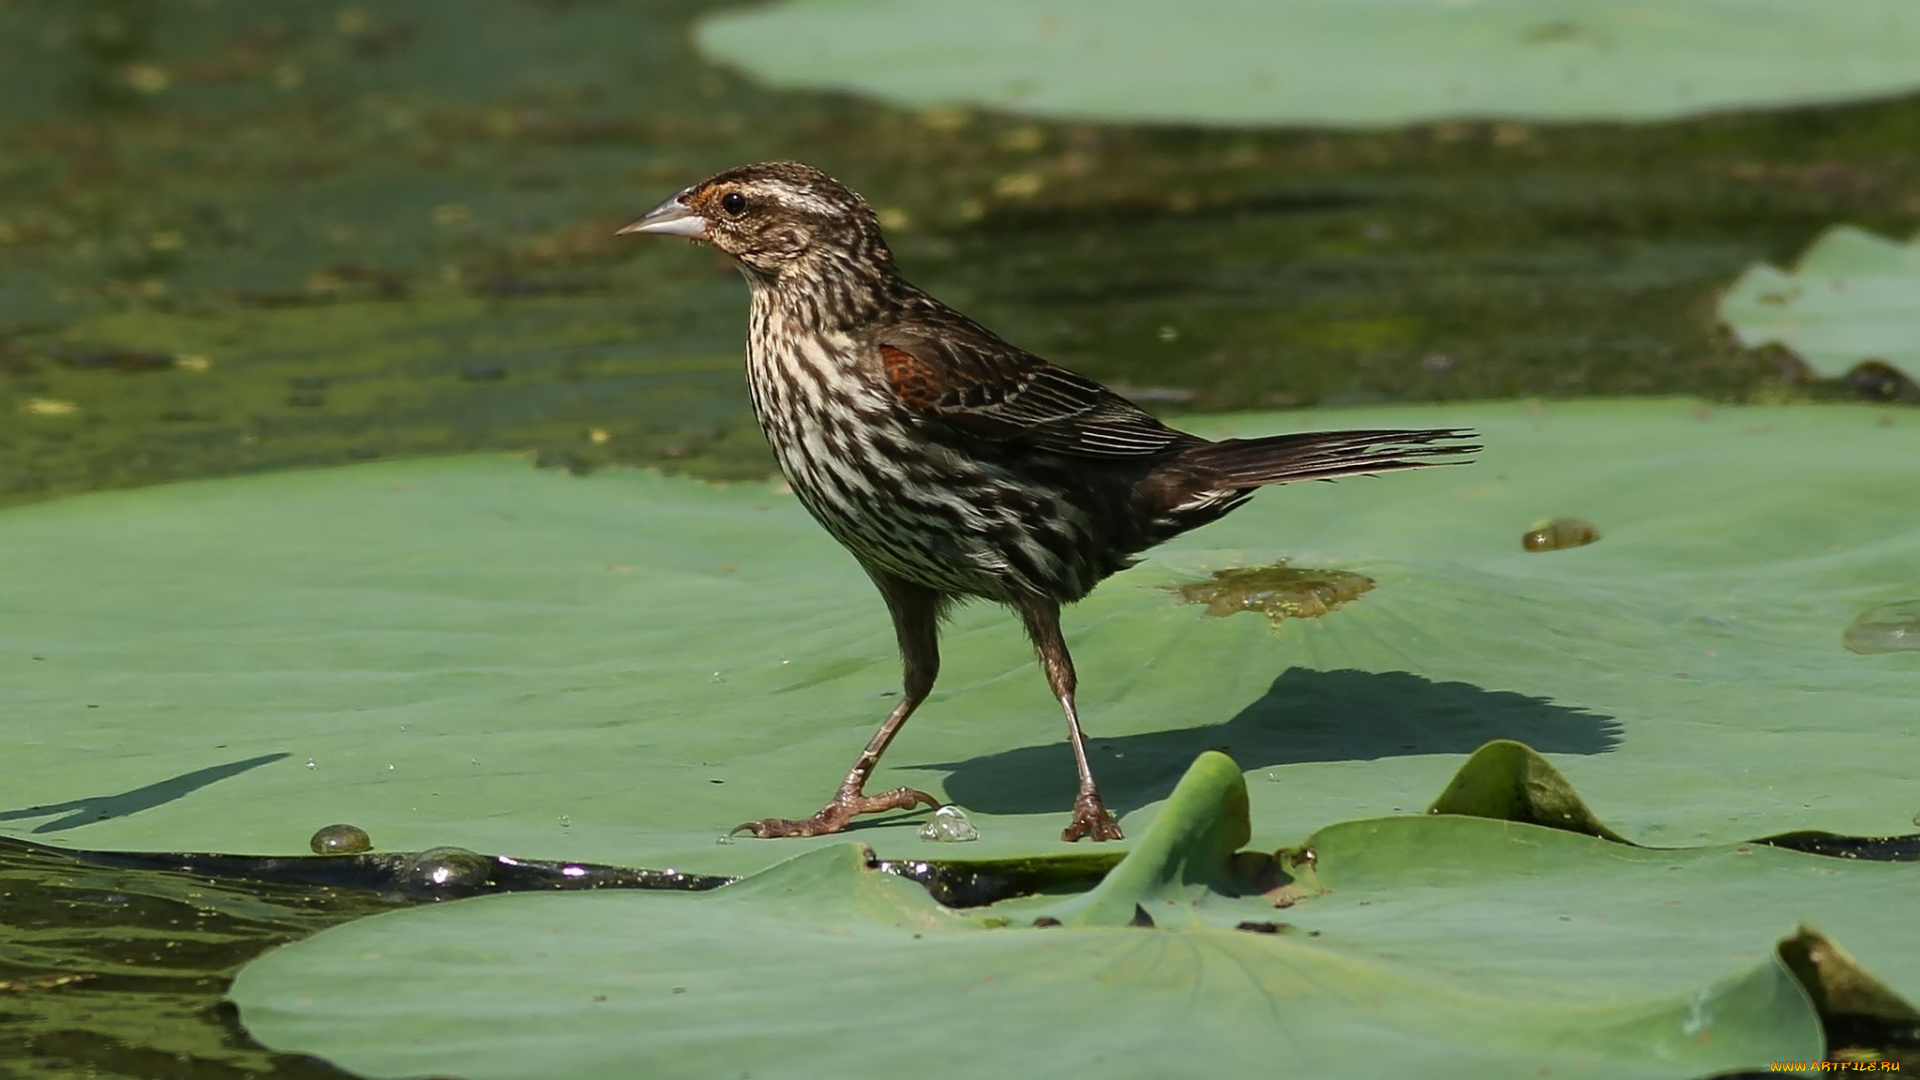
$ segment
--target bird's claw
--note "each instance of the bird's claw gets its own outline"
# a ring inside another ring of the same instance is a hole
[[[926,792],[903,787],[874,796],[863,795],[858,789],[844,789],[823,808],[810,818],[797,820],[772,818],[743,823],[730,830],[729,837],[746,831],[757,838],[806,837],[832,834],[842,831],[855,815],[901,809],[912,809],[922,804],[937,809],[942,803]]]
[[[843,826],[830,825],[817,817],[801,820],[771,818],[742,823],[729,830],[727,835],[731,837],[746,832],[758,838],[798,837],[819,835],[832,832]]]
[[[1076,842],[1084,837],[1096,842],[1124,839],[1124,835],[1115,818],[1105,807],[1097,791],[1084,791],[1078,795],[1075,801],[1073,815],[1069,825],[1062,833],[1062,840],[1069,842]]]

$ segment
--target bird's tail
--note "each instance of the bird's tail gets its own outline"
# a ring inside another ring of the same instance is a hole
[[[1213,478],[1220,487],[1248,488],[1307,480],[1330,480],[1349,476],[1382,473],[1445,464],[1460,464],[1463,457],[1482,448],[1477,444],[1465,441],[1477,437],[1473,431],[1462,429],[1435,429],[1427,430],[1360,430],[1290,434],[1248,439],[1231,439],[1197,446],[1179,455],[1178,464]]]

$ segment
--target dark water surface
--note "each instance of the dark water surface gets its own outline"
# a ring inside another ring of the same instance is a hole
[[[317,1062],[268,1052],[247,1040],[221,996],[237,969],[262,951],[355,917],[394,906],[368,892],[216,880],[193,875],[95,866],[63,855],[0,844],[0,1076],[68,1076],[211,1080],[257,1076],[297,1080],[348,1075]]]
[[[685,27],[695,3],[439,0],[375,5],[247,0],[0,2],[0,502],[233,471],[484,448],[539,449],[553,462],[672,461],[704,475],[762,473],[770,463],[747,414],[738,365],[745,290],[714,253],[611,231],[683,184],[740,160],[800,156],[844,176],[882,209],[909,275],[1037,352],[1181,409],[1513,396],[1677,392],[1734,400],[1805,394],[1774,359],[1729,347],[1711,316],[1715,292],[1754,260],[1792,258],[1824,227],[1843,220],[1905,236],[1920,212],[1920,102],[1900,102],[1649,127],[1442,124],[1376,133],[1198,131],[1047,124],[953,110],[914,114],[828,95],[770,94],[693,56]]]
[[[799,156],[837,173],[873,199],[909,275],[1022,344],[1166,407],[1186,410],[1544,395],[1687,393],[1736,402],[1854,393],[1802,381],[1790,361],[1731,347],[1712,318],[1716,292],[1755,260],[1787,261],[1837,221],[1905,237],[1920,218],[1920,99],[1646,127],[1444,124],[1373,133],[1201,131],[1053,124],[954,110],[915,114],[828,95],[774,95],[693,55],[685,26],[701,4],[633,0],[428,0],[358,5],[310,0],[0,0],[0,504],[180,478],[428,453],[514,448],[574,469],[612,460],[663,463],[706,476],[762,475],[771,464],[748,415],[739,370],[745,289],[713,253],[611,232],[688,181],[743,160]],[[387,906],[371,893],[243,884],[0,852],[0,1073],[118,1077],[325,1076],[331,1069],[253,1048],[214,1007],[230,973],[261,949]]]

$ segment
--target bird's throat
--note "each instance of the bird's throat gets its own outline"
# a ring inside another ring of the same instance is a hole
[[[868,325],[888,309],[897,290],[897,278],[890,261],[876,263],[846,257],[839,253],[811,252],[782,268],[776,275],[765,275],[756,271],[747,273],[756,317],[767,316],[784,324],[790,331],[826,334],[849,333]]]

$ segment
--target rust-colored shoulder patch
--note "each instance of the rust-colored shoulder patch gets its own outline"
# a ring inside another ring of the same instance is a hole
[[[940,396],[940,385],[933,368],[911,353],[889,345],[881,345],[879,351],[884,367],[895,392],[907,407],[920,411],[930,410]]]

